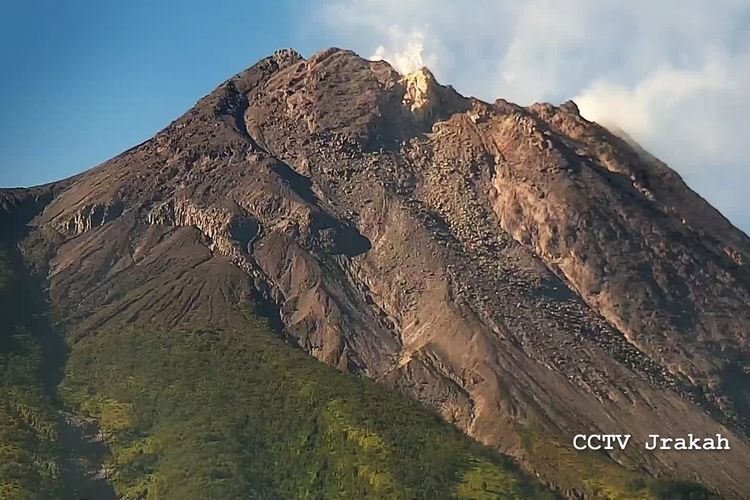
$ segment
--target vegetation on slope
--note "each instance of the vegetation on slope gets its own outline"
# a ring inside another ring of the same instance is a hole
[[[60,498],[60,456],[58,416],[54,408],[51,390],[55,369],[47,364],[51,358],[49,350],[53,348],[38,307],[31,292],[32,283],[16,271],[20,267],[14,264],[14,252],[0,244],[0,499],[24,500],[29,499]]]
[[[66,401],[88,414],[98,417],[113,454],[111,464],[115,486],[122,498],[428,498],[546,498],[550,497],[506,459],[474,442],[416,402],[394,394],[365,379],[346,376],[296,351],[273,336],[263,321],[253,320],[242,331],[218,332],[202,330],[173,332],[138,329],[102,332],[77,344],[72,350],[62,391]]]

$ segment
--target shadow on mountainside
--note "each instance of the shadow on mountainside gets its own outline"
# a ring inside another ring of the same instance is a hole
[[[21,401],[6,401],[9,408],[20,408],[31,413],[31,417],[21,412],[11,413],[16,431],[17,437],[33,454],[33,461],[55,463],[58,473],[46,475],[36,471],[39,465],[22,463],[18,464],[24,472],[20,479],[0,477],[0,484],[12,484],[21,490],[56,498],[110,500],[118,498],[106,478],[104,463],[108,452],[95,421],[75,415],[63,409],[57,394],[57,387],[62,381],[67,354],[65,339],[53,326],[48,316],[41,282],[27,272],[19,253],[13,245],[2,242],[0,250],[0,309],[3,320],[3,330],[0,334],[0,368],[7,373],[0,383],[0,389],[7,389],[12,395],[19,392],[30,394]],[[41,422],[37,421],[33,411],[44,415]],[[5,430],[0,427],[0,438]]]

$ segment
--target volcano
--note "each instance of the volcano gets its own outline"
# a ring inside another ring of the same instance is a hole
[[[292,50],[279,51],[229,79],[151,139],[78,176],[40,187],[0,190],[0,222],[4,252],[3,318],[9,318],[0,351],[7,369],[21,355],[31,374],[5,382],[37,396],[21,403],[8,395],[0,446],[11,447],[20,468],[8,488],[57,488],[67,473],[110,484],[120,498],[192,497],[188,478],[200,478],[203,498],[290,497],[520,497],[653,498],[693,490],[733,498],[750,497],[750,240],[683,182],[675,171],[633,143],[582,117],[574,103],[519,106],[501,99],[489,104],[439,84],[427,68],[403,76],[383,61],[368,61],[347,50],[329,49],[305,59]],[[58,410],[100,428],[98,439],[110,449],[105,459],[71,458],[57,444],[65,422]],[[650,435],[675,437],[726,438],[730,449],[690,451],[645,448]],[[632,435],[629,446],[590,451],[573,448],[575,435]],[[16,444],[9,428],[24,429],[25,440]]]

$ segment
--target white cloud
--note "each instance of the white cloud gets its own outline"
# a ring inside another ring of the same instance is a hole
[[[633,86],[629,87],[606,80],[596,80],[574,98],[582,112],[587,118],[606,125],[612,123],[637,136],[647,138],[657,136],[663,128],[664,118],[675,114],[678,108],[696,96],[724,92],[731,86],[727,69],[723,63],[716,59],[709,59],[701,68],[679,70],[670,65],[660,66]],[[702,131],[701,136],[710,131],[703,120],[697,119],[693,123]],[[701,146],[714,145],[718,138],[710,138],[709,142],[705,140]],[[712,147],[710,153],[718,154]],[[697,113],[703,110],[694,109]]]
[[[491,101],[499,96],[525,105],[535,101],[559,102],[575,97],[585,117],[617,125],[684,175],[690,184],[746,230],[750,228],[750,172],[746,142],[750,134],[750,3],[745,0],[530,0],[475,0],[469,3],[444,0],[326,0],[320,20],[337,35],[337,43],[391,62],[400,72],[410,71],[424,64],[431,68],[439,80],[453,84],[459,91]]]

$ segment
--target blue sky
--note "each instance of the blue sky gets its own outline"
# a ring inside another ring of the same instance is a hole
[[[83,171],[152,136],[221,82],[279,48],[294,47],[306,56],[329,46],[349,47],[366,57],[384,58],[403,72],[427,64],[442,82],[454,85],[460,92],[491,101],[500,96],[525,106],[539,100],[559,103],[573,97],[585,117],[621,128],[680,173],[690,185],[745,231],[750,231],[750,165],[747,142],[750,127],[750,2],[743,0],[475,0],[470,3],[449,0],[286,0],[269,2],[226,0],[90,1],[0,0],[0,186],[25,186],[51,181]]]
[[[30,185],[55,180],[82,171],[148,138],[228,77],[281,47],[294,46],[307,51],[318,37],[290,21],[300,14],[301,3],[232,1],[226,2],[170,1],[74,1],[4,0],[0,18],[0,62],[3,76],[0,80],[0,186]]]

